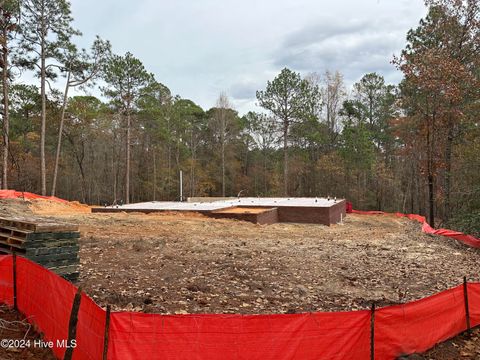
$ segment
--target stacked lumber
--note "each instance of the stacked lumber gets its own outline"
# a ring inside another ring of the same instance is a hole
[[[72,281],[78,279],[79,272],[78,271],[79,260],[78,255],[79,245],[78,241],[80,236],[77,225],[55,222],[47,219],[35,218],[27,218],[14,217],[10,218],[0,218],[0,254],[10,254],[15,253],[25,257],[55,272],[66,279]]]

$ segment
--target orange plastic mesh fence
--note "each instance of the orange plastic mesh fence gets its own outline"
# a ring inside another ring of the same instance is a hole
[[[304,359],[370,359],[370,311],[265,315],[163,315],[126,312],[112,312],[109,337],[108,359]],[[375,359],[393,359],[399,355],[423,351],[466,330],[466,316],[463,287],[462,285],[427,298],[406,304],[378,309],[375,313]],[[75,286],[48,270],[24,258],[17,257],[17,281],[18,309],[44,334],[45,340],[53,341],[55,355],[60,359],[64,355],[71,309],[76,290]],[[106,312],[83,293],[78,318],[76,345],[74,359],[102,360]],[[12,256],[0,256],[0,301],[9,305],[13,304],[13,285]],[[468,283],[470,318],[472,326],[480,325],[480,283]]]

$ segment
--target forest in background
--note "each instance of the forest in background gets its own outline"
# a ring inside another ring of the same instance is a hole
[[[379,73],[367,73],[351,88],[346,88],[341,71],[321,70],[317,73],[301,74],[286,68],[257,92],[257,102],[264,111],[239,114],[233,107],[226,93],[220,93],[215,107],[205,110],[190,100],[174,94],[151,74],[133,54],[112,55],[110,42],[97,38],[89,50],[78,49],[74,41],[82,34],[73,27],[69,1],[64,0],[2,0],[0,4],[0,56],[2,99],[1,109],[3,136],[1,150],[2,188],[34,192],[92,204],[179,199],[179,172],[183,171],[184,196],[328,196],[348,199],[356,208],[424,214],[435,225],[448,226],[478,235],[480,230],[480,17],[478,0],[427,0],[428,15],[406,35],[405,49],[391,61],[404,75],[400,84],[387,84]],[[39,83],[30,86],[21,81],[21,74],[28,71],[34,73]],[[69,95],[97,87],[102,97]]]

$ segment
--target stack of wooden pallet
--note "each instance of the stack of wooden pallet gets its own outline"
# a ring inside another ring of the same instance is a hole
[[[14,252],[31,260],[55,272],[61,276],[71,281],[77,280],[79,274],[78,269],[79,262],[78,253],[79,247],[78,240],[80,236],[77,225],[55,222],[46,219],[36,218],[0,218],[0,253],[11,254]]]

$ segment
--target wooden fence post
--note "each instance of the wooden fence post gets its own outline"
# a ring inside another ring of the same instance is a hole
[[[17,300],[17,257],[15,252],[14,251],[12,255],[13,273],[13,304],[14,310],[18,311]]]
[[[376,307],[375,303],[372,303],[371,310],[370,330],[370,359],[373,360],[375,359],[375,311]]]
[[[107,305],[106,314],[105,328],[104,335],[104,341],[103,356],[103,360],[107,360],[108,352],[109,333],[110,321],[111,306],[109,305]]]
[[[76,334],[79,308],[80,308],[82,288],[79,287],[75,296],[74,299],[70,316],[67,346],[64,357],[64,360],[70,360],[72,359],[74,347],[75,347],[74,342],[76,339]]]
[[[470,315],[469,307],[468,290],[468,285],[466,276],[465,275],[463,283],[464,299],[465,308],[466,320],[467,331],[470,335],[471,332]]]

